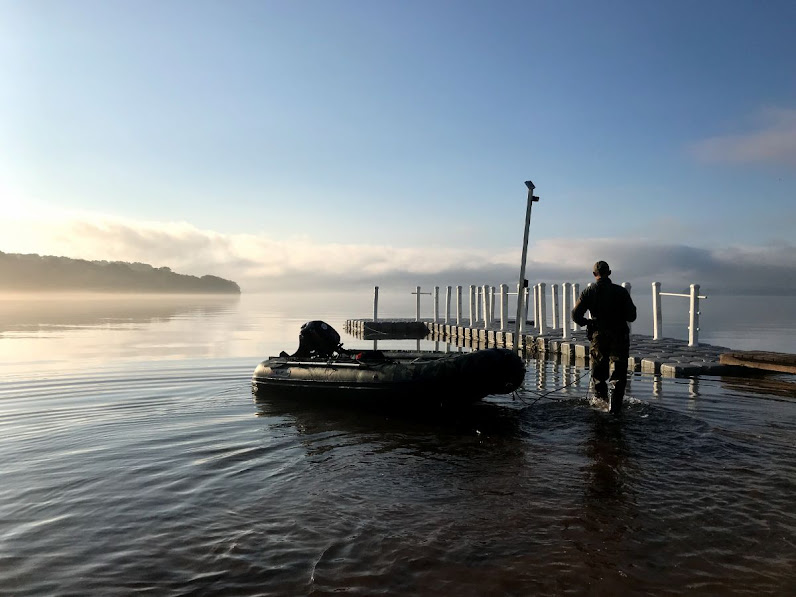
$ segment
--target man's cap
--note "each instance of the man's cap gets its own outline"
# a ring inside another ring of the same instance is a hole
[[[609,266],[607,262],[603,261],[597,261],[594,265],[593,270],[594,274],[605,275],[610,275],[611,271]]]

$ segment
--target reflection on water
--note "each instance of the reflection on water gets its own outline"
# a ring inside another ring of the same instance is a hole
[[[721,379],[725,388],[734,392],[744,394],[753,393],[771,399],[772,396],[777,396],[785,398],[796,399],[796,378],[792,375],[784,375],[761,374],[743,378],[735,378],[729,377]]]
[[[592,505],[599,503],[599,511],[609,511],[616,510],[616,503],[623,501],[624,487],[624,463],[628,456],[627,445],[624,441],[621,421],[615,417],[594,416],[592,422],[592,431],[586,442],[586,454],[590,463],[587,468],[585,502]]]
[[[33,333],[53,329],[73,329],[94,326],[101,326],[109,328],[123,328],[132,325],[167,321],[182,316],[197,317],[208,317],[228,312],[236,307],[240,300],[240,295],[151,295],[40,294],[36,295],[7,295],[0,299],[0,333],[17,332]]]
[[[77,369],[125,360],[154,360],[221,356],[215,347],[221,342],[229,342],[228,326],[239,306],[240,297],[235,295],[147,295],[38,294],[34,295],[5,295],[0,298],[0,362],[4,367],[49,372]]]
[[[296,347],[300,324],[320,316],[340,330],[348,309],[345,302],[318,315],[317,299],[291,303],[245,296],[235,303],[187,303],[138,311],[132,323],[111,308],[60,320],[42,318],[43,328],[33,332],[36,319],[4,311],[0,393],[0,595],[218,594],[223,595],[606,595],[788,595],[793,593],[796,525],[792,501],[796,485],[796,402],[788,377],[671,379],[634,374],[623,414],[618,418],[590,407],[585,369],[559,360],[530,359],[524,386],[515,396],[495,396],[470,409],[427,414],[370,412],[269,395],[254,400],[249,378],[263,357]],[[346,346],[370,348],[373,342],[344,337]],[[389,347],[416,348],[416,341],[396,342]],[[57,367],[40,359],[61,358]]]

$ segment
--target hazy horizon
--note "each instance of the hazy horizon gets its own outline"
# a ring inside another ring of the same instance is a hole
[[[777,250],[723,254],[719,252],[672,246],[636,246],[630,241],[604,241],[597,252],[590,243],[571,243],[565,247],[563,242],[540,243],[546,250],[531,252],[526,268],[526,277],[531,284],[573,282],[584,284],[592,281],[590,253],[608,260],[613,269],[612,279],[617,282],[629,282],[636,288],[648,292],[652,281],[658,281],[673,292],[686,289],[693,283],[700,284],[702,291],[759,296],[778,296],[796,293],[796,261],[790,261],[790,247],[782,247]],[[422,250],[410,250],[417,260],[417,268],[389,267],[382,262],[375,266],[385,268],[381,273],[343,269],[336,271],[333,262],[319,260],[277,272],[257,276],[242,265],[231,265],[225,270],[215,269],[213,273],[199,271],[188,273],[190,267],[180,270],[163,263],[152,267],[168,267],[178,274],[197,276],[212,275],[237,283],[245,293],[310,291],[339,292],[368,289],[374,286],[393,287],[477,285],[505,283],[516,288],[519,271],[519,256],[496,256],[502,260],[491,263],[470,259],[470,266],[459,265],[450,254],[445,266],[430,269],[422,259]],[[94,292],[89,288],[74,292]],[[7,291],[0,281],[0,291]]]

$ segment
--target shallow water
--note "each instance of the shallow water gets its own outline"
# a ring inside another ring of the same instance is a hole
[[[31,300],[1,305],[0,466],[0,595],[206,594],[255,595],[353,594],[434,595],[622,594],[783,595],[796,592],[796,386],[792,377],[667,379],[637,374],[632,378],[625,412],[618,421],[590,405],[584,371],[552,361],[529,361],[525,387],[514,397],[491,397],[472,411],[426,416],[355,411],[274,397],[254,400],[249,381],[255,364],[267,355],[295,348],[301,322],[319,317],[316,300],[269,297],[112,300],[96,297],[62,305]],[[325,303],[322,317],[339,329],[351,306],[342,300],[339,307]],[[371,345],[344,335],[346,347]]]

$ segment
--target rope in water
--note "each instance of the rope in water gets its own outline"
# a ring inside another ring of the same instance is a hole
[[[523,388],[523,391],[534,394],[537,396],[532,402],[528,403],[528,406],[532,406],[542,398],[548,398],[549,400],[560,401],[564,399],[549,398],[550,395],[566,388],[578,382],[591,373],[588,369],[582,375],[571,381],[559,387],[543,393],[536,392],[536,391]],[[528,402],[518,396],[516,391],[515,394],[515,398],[519,398],[522,402]]]

